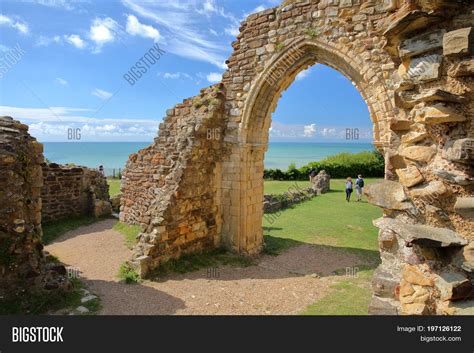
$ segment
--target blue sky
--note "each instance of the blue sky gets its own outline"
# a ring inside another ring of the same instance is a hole
[[[66,141],[68,128],[81,128],[82,141],[151,141],[166,110],[186,98],[198,94],[200,89],[220,80],[241,20],[248,14],[277,5],[279,0],[100,0],[2,0],[0,12],[0,115],[10,115],[30,125],[30,132],[41,141]],[[345,141],[345,128],[360,128],[361,141],[372,141],[372,128],[366,105],[351,82],[335,71],[322,65],[317,65],[302,73],[281,99],[274,115],[270,135],[271,141],[291,141],[304,142]],[[165,52],[132,87],[122,76],[156,44]]]

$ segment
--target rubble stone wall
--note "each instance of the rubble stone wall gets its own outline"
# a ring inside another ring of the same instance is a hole
[[[202,91],[200,95],[187,100],[168,111],[160,128],[159,135],[152,145],[131,156],[123,173],[120,221],[132,224],[139,224],[142,229],[132,262],[136,264],[143,276],[161,263],[184,254],[201,251],[219,246],[221,221],[220,216],[220,180],[221,170],[223,121],[223,85],[217,85]]]
[[[216,108],[202,97],[188,100],[169,112],[154,144],[131,158],[128,164],[122,192],[122,220],[142,224],[143,230],[134,260],[143,273],[155,267],[166,257],[200,249],[186,238],[196,228],[202,238],[240,253],[255,254],[261,250],[263,242],[262,226],[263,166],[272,114],[282,93],[302,70],[319,63],[333,67],[350,79],[366,101],[374,127],[375,146],[386,156],[386,176],[384,181],[366,188],[368,200],[384,209],[384,217],[374,222],[380,229],[379,239],[382,263],[375,273],[373,285],[374,295],[370,308],[372,314],[459,314],[473,312],[473,264],[474,156],[473,91],[474,61],[473,2],[465,0],[287,0],[280,6],[251,15],[242,23],[224,74]],[[197,133],[196,112],[191,102],[196,99],[203,101],[202,111],[210,110],[207,129],[222,129],[221,139],[212,144]],[[188,181],[189,171],[194,175],[204,174],[198,186]],[[204,227],[202,214],[216,221],[217,228]],[[200,205],[199,212],[194,212],[196,203]]]
[[[106,178],[100,172],[84,167],[76,167],[64,166],[53,163],[49,164],[42,164],[43,180],[43,186],[41,190],[42,208],[42,222],[46,223],[72,216],[93,215],[98,217],[112,214],[109,199],[109,187]]]
[[[36,287],[37,281],[42,281],[40,276],[43,258],[41,239],[42,235],[41,220],[41,189],[43,182],[41,165],[43,161],[43,146],[28,134],[28,127],[9,117],[0,117],[0,306],[5,301],[14,298],[30,288]]]

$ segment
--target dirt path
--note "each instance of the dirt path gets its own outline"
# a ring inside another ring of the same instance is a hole
[[[99,314],[106,315],[167,315],[171,314],[186,315],[207,314],[234,315],[297,314],[303,312],[306,307],[325,295],[330,291],[329,286],[335,279],[329,275],[336,270],[360,264],[361,260],[342,251],[308,245],[304,245],[293,248],[278,256],[261,256],[258,265],[245,268],[224,267],[209,273],[207,269],[182,275],[174,275],[157,282],[146,281],[137,285],[127,285],[119,282],[117,276],[119,265],[130,256],[131,252],[125,247],[123,235],[113,230],[114,220],[106,220],[67,233],[45,248],[52,254],[58,257],[62,262],[79,270],[90,290],[101,297],[103,308]],[[321,279],[314,277],[316,273],[322,275]]]

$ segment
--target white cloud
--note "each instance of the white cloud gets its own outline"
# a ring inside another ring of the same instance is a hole
[[[304,137],[313,137],[316,133],[316,124],[310,124],[312,125],[308,125],[304,126]]]
[[[21,34],[25,35],[29,33],[29,27],[27,23],[18,19],[16,19],[0,14],[0,26],[3,25],[15,29]]]
[[[74,34],[70,35],[65,35],[64,37],[66,41],[67,42],[72,45],[79,49],[83,49],[85,47],[85,43],[83,39],[78,35]]]
[[[218,11],[216,4],[214,0],[205,0],[203,6],[201,10],[198,10],[199,13],[209,14],[210,13],[214,13]]]
[[[173,73],[167,72],[163,74],[162,73],[163,78],[168,79],[179,79],[184,78],[189,79],[193,79],[192,76],[186,73],[180,72],[175,72]]]
[[[113,94],[104,90],[102,90],[97,88],[93,90],[95,91],[90,92],[92,93],[91,94],[103,100],[107,100],[111,98],[113,95]]]
[[[52,36],[54,37],[49,37],[40,35],[37,39],[36,41],[36,45],[39,46],[47,46],[53,43],[60,43],[62,42],[62,38],[58,35]]]
[[[209,16],[217,16],[226,18],[226,20],[234,25],[238,25],[238,21],[231,15],[227,13],[213,1],[203,2],[192,0],[162,0],[158,1],[138,0],[122,0],[123,5],[130,9],[138,17],[150,20],[157,24],[165,42],[166,42],[167,52],[189,59],[201,61],[210,63],[222,69],[226,69],[225,61],[227,57],[230,48],[228,43],[221,43],[217,42],[215,37],[210,34],[208,28]]]
[[[150,38],[157,42],[160,38],[160,34],[158,30],[152,26],[142,24],[138,20],[134,15],[128,15],[127,18],[126,30],[130,35],[135,36],[140,36],[146,38]]]
[[[21,0],[24,2],[34,4],[42,5],[48,7],[54,8],[58,8],[70,11],[76,9],[76,5],[80,3],[86,3],[89,1],[85,0]]]
[[[275,140],[288,141],[297,141],[305,138],[314,141],[342,141],[346,142],[346,128],[338,126],[330,126],[322,127],[315,124],[287,124],[273,121],[270,130],[270,137]],[[369,141],[373,139],[373,133],[372,128],[359,128],[359,134],[360,140]]]
[[[116,36],[120,30],[119,26],[116,21],[109,17],[103,18],[104,19],[98,18],[94,19],[90,27],[89,37],[96,45],[93,51],[95,53],[101,52],[102,46],[109,42],[113,42]]]
[[[28,124],[30,134],[38,138],[43,141],[66,141],[68,128],[77,128],[81,129],[82,139],[92,141],[136,141],[141,140],[146,141],[150,141],[156,134],[160,121],[152,120],[123,118],[125,119],[96,118],[92,118],[77,114],[93,113],[93,110],[81,108],[58,107],[42,108],[26,108],[6,106],[0,106],[0,115],[12,116],[20,118],[22,122]]]
[[[216,83],[221,81],[222,79],[222,74],[220,73],[212,72],[207,75],[206,78],[210,83]]]
[[[225,33],[231,36],[233,36],[235,37],[239,35],[240,31],[238,26],[232,26],[224,29]]]
[[[55,82],[60,85],[63,86],[69,86],[69,83],[65,80],[62,78],[59,77],[55,79]]]
[[[0,52],[6,52],[10,50],[10,48],[2,44],[0,44]]]
[[[296,80],[299,81],[303,80],[304,79],[309,76],[309,75],[311,72],[311,68],[309,68],[307,69],[302,71],[296,76]]]

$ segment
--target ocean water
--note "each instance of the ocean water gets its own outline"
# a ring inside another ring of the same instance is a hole
[[[49,161],[61,164],[73,163],[77,165],[85,166],[93,168],[103,165],[107,174],[112,175],[114,168],[117,173],[119,168],[123,168],[130,154],[134,153],[141,149],[147,147],[150,143],[142,142],[121,142],[105,143],[95,142],[79,143],[57,142],[59,143],[46,142],[44,145],[44,152],[45,156]],[[298,168],[312,161],[318,161],[328,156],[344,152],[356,153],[364,151],[369,151],[373,150],[372,144],[365,143],[271,143],[265,157],[265,168],[279,168],[285,171],[291,163],[295,163]]]

